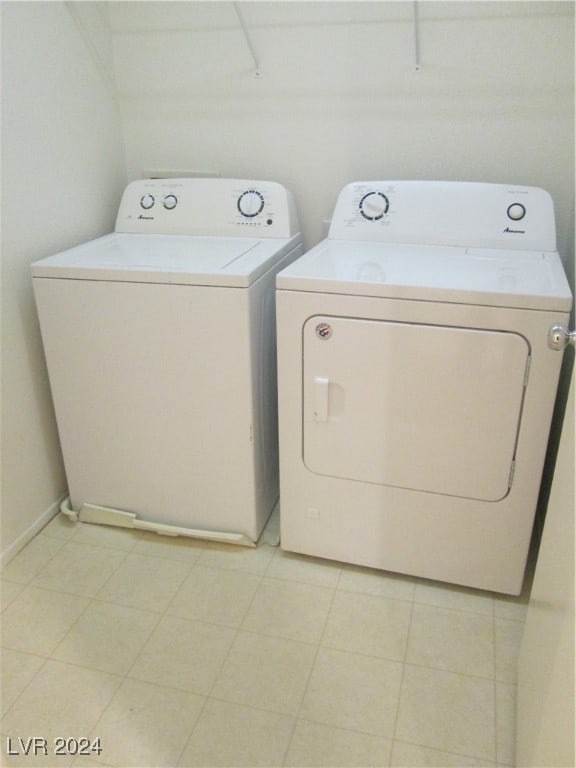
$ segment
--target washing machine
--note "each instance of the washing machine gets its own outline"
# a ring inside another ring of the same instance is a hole
[[[299,228],[292,196],[282,185],[268,181],[190,178],[134,181],[124,191],[113,233],[32,264],[33,283],[69,490],[61,510],[76,520],[254,545],[278,499],[278,468],[274,281],[277,272],[302,253]]]
[[[556,323],[567,323],[572,299],[556,247],[554,209],[550,196],[539,188],[475,183],[384,181],[352,183],[340,191],[327,238],[277,275],[281,518],[281,546],[286,550],[503,593],[518,594],[521,590],[562,357],[549,341]]]

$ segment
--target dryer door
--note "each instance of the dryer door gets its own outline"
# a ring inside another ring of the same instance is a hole
[[[522,407],[529,348],[525,339],[516,333],[314,315],[303,327],[303,458],[307,469],[316,474],[495,502],[508,494]]]

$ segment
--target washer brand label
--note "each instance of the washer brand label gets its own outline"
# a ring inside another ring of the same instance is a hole
[[[508,227],[506,227],[503,232],[506,233],[525,234],[525,230],[519,230],[511,229]]]
[[[323,322],[317,325],[315,329],[316,335],[320,338],[324,340],[328,339],[332,336],[333,330],[331,326],[327,323]]]

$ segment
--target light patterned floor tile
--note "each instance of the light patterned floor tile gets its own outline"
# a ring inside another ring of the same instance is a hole
[[[494,765],[493,762],[482,759],[477,759],[461,755],[439,751],[426,747],[395,741],[393,745],[392,753],[391,768],[487,768]]]
[[[239,705],[210,699],[207,702],[184,752],[179,762],[179,766],[222,768],[233,766],[250,768],[276,766],[282,765],[294,726],[293,718],[282,714],[260,710]]]
[[[496,683],[497,734],[497,761],[499,765],[516,766],[516,717],[517,689],[515,685],[500,683]]]
[[[116,570],[127,555],[121,551],[81,544],[72,541],[64,543],[58,553],[58,557],[53,559],[38,572],[33,582],[34,586],[81,596],[94,597],[97,593]],[[61,545],[63,543],[55,539],[50,539]]]
[[[198,718],[204,703],[204,698],[195,694],[133,680],[125,680],[95,727],[92,736],[99,735],[103,748],[101,758],[109,765],[124,768],[131,766],[137,768],[159,766],[170,768],[175,766]]]
[[[42,530],[43,534],[56,538],[67,540],[70,540],[74,538],[78,532],[80,527],[83,524],[73,522],[68,516],[58,512],[52,519]]]
[[[390,740],[380,737],[306,721],[299,719],[290,746],[285,765],[301,768],[309,767],[356,768],[361,765],[366,768],[388,766],[391,744]]]
[[[31,587],[27,587],[7,609],[2,616],[1,637],[3,647],[44,656],[48,656],[65,636],[75,622],[86,608],[89,602],[86,598]]]
[[[43,657],[7,649],[2,649],[0,661],[1,679],[1,708],[3,716],[46,661]]]
[[[527,597],[512,598],[289,553],[266,545],[250,549],[91,525],[72,525],[59,514],[2,572],[3,642],[10,646],[3,657],[4,735],[95,735],[105,725],[109,752],[100,756],[32,759],[21,755],[5,756],[6,766],[149,765],[205,765],[282,765],[331,765],[440,766],[513,765],[514,758],[516,661]],[[490,679],[488,629],[492,622],[496,682]],[[413,610],[407,643],[405,610]],[[408,655],[402,687],[403,647]],[[391,743],[399,700],[397,728]],[[390,606],[403,608],[396,617]]]
[[[164,535],[160,535],[152,532],[140,532],[136,545],[133,550],[135,554],[172,559],[192,564],[196,563],[202,552],[202,548],[196,540],[184,537],[173,537]]]
[[[528,606],[528,601],[522,598],[518,598],[496,595],[494,599],[495,618],[500,619],[506,619],[524,622],[526,617]]]
[[[24,584],[29,584],[36,575],[61,550],[65,543],[63,540],[54,538],[40,533],[33,539],[2,569],[2,578],[7,580]]]
[[[229,651],[236,634],[235,630],[211,624],[191,621],[172,616],[164,616],[155,629],[129,672],[129,676],[143,681],[172,687],[204,695],[209,693]]]
[[[404,661],[412,608],[412,603],[404,601],[356,593],[342,592],[338,591],[330,612],[322,640],[322,645],[342,650],[401,661]]]
[[[158,614],[117,605],[94,601],[74,625],[52,654],[52,658],[62,661],[116,674],[123,674],[127,673],[139,652],[159,620]]]
[[[415,602],[427,604],[457,610],[474,612],[493,617],[494,607],[494,599],[492,594],[484,591],[431,581],[417,580],[414,598]]]
[[[0,596],[1,610],[3,613],[7,607],[17,598],[25,588],[25,585],[20,583],[3,580],[0,580]]]
[[[257,590],[261,577],[250,573],[205,567],[198,563],[191,571],[175,596],[168,610],[169,614],[185,618],[219,624],[230,627],[239,627]]]
[[[274,548],[264,545],[253,548],[210,542],[205,542],[199,559],[201,564],[208,567],[247,572],[257,575],[264,575],[274,555]]]
[[[115,572],[101,588],[97,594],[98,599],[126,606],[161,612],[165,610],[190,571],[192,566],[188,563],[165,559],[154,559],[152,563],[147,557],[130,552]]]
[[[338,562],[316,558],[288,552],[278,548],[275,552],[266,575],[271,577],[331,588],[335,588],[338,584],[342,570],[342,564]]]
[[[392,736],[401,681],[402,663],[324,648],[319,651],[300,712],[300,717],[307,720],[388,738]]]
[[[413,577],[352,565],[345,565],[338,586],[339,590],[357,593],[363,593],[379,597],[385,597],[410,601],[414,600],[416,581]]]
[[[496,648],[496,679],[501,682],[516,684],[517,680],[517,662],[524,626],[523,622],[512,621],[505,619],[496,619],[495,624]]]
[[[496,720],[494,681],[405,664],[395,736],[398,740],[443,751],[466,755],[491,761],[495,761],[495,718]]]
[[[494,679],[495,672],[494,621],[492,617],[465,611],[456,611],[415,603],[410,632],[406,659],[409,663]]]
[[[334,594],[333,589],[269,578],[264,578],[260,584],[242,626],[244,630],[283,637],[290,639],[313,643],[319,643]]]
[[[128,552],[134,549],[139,539],[139,534],[137,531],[117,526],[86,523],[80,523],[74,538],[74,543],[89,544],[95,546],[101,546]]]
[[[303,697],[316,652],[316,646],[282,638],[271,637],[240,631],[210,695],[215,698],[290,715],[296,715]]]

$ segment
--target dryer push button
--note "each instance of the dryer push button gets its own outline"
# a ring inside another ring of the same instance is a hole
[[[509,206],[507,210],[507,214],[510,219],[514,221],[518,221],[524,218],[526,211],[525,206],[519,203],[514,203]]]

